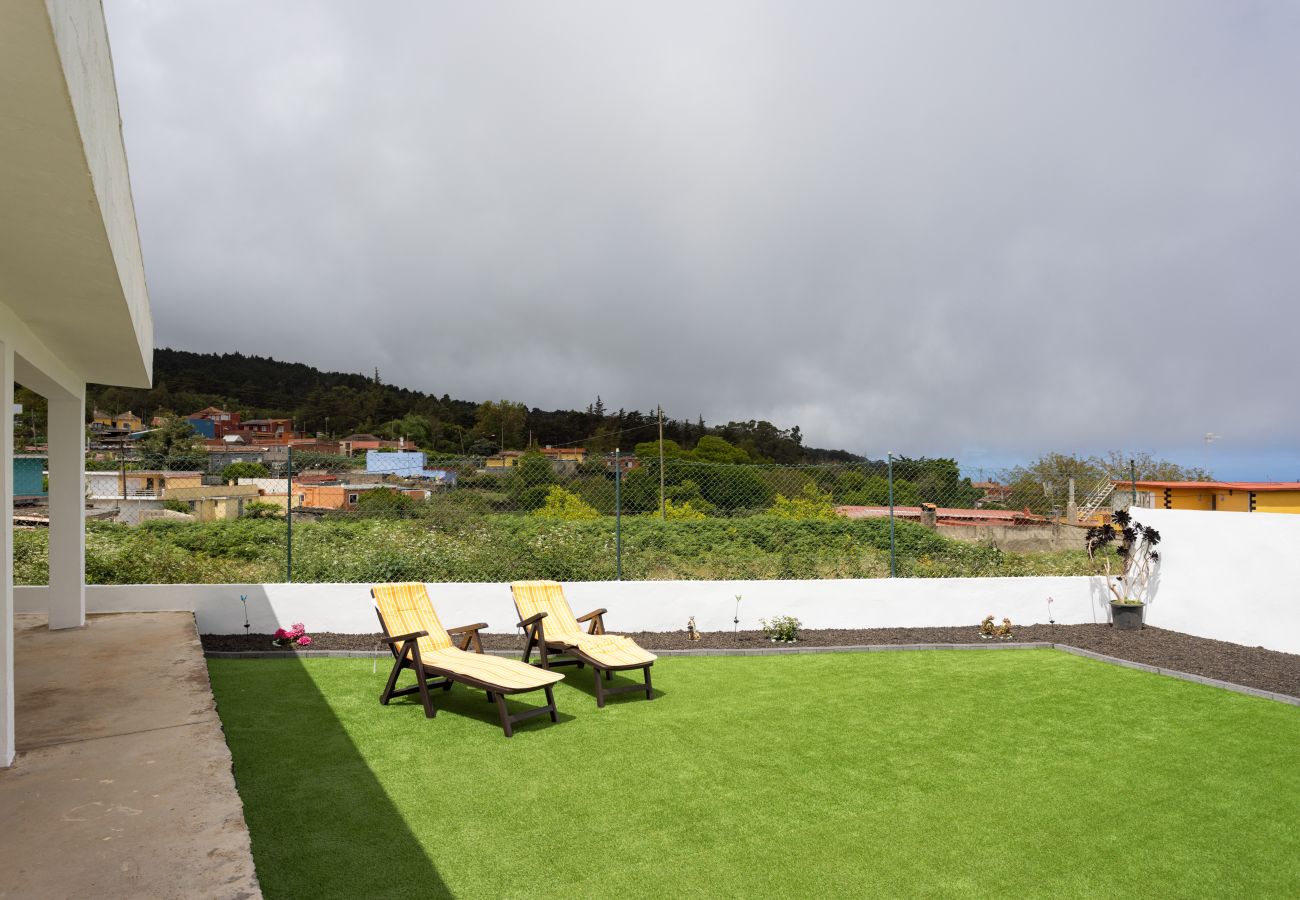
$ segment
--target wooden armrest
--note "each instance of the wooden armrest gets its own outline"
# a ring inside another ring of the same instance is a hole
[[[448,635],[455,635],[473,633],[479,631],[488,627],[487,623],[481,623],[476,624],[456,627],[447,629]]]
[[[547,612],[543,611],[535,614],[517,623],[517,627],[522,628],[526,628],[534,624],[539,622],[547,616]]]
[[[587,622],[591,623],[588,629],[588,634],[603,634],[605,630],[603,622],[603,615],[608,611],[604,608],[599,608],[580,617],[576,621],[580,623]]]
[[[428,636],[428,631],[419,631],[401,635],[391,636],[383,638],[383,642],[391,645],[413,639]]]

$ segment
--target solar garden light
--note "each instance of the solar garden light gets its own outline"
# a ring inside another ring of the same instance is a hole
[[[243,626],[247,637],[250,632],[251,625],[248,617],[247,604],[247,595],[242,595],[241,593],[240,598],[244,613],[244,622]]]
[[[735,595],[736,605],[733,620],[733,642],[738,643],[738,635],[739,615],[738,617],[739,606],[742,599],[742,595]]]

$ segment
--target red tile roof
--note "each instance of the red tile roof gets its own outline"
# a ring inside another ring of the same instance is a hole
[[[936,508],[936,525],[1029,525],[1047,523],[1047,518],[1026,511],[953,508]],[[835,511],[838,515],[852,519],[888,517],[889,506],[836,506]],[[896,518],[921,520],[921,508],[914,506],[895,506],[894,511]]]

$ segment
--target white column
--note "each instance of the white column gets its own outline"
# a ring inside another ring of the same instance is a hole
[[[14,354],[11,346],[0,342],[0,449],[0,515],[4,519],[0,532],[0,559],[4,572],[0,579],[0,658],[0,768],[12,765],[15,755],[14,622],[13,563],[13,442]]]
[[[61,396],[48,398],[49,536],[49,580],[48,603],[50,629],[82,627],[85,623],[85,430],[84,397]]]

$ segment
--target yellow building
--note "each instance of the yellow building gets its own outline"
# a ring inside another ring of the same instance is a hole
[[[1124,500],[1135,487],[1138,507],[1219,511],[1300,513],[1300,482],[1177,482],[1155,481],[1116,481],[1115,496]]]
[[[561,448],[548,447],[528,451],[539,453],[550,461],[555,468],[562,470],[571,470],[586,461],[587,453],[586,449],[581,447]],[[509,469],[517,466],[526,451],[506,450],[485,459],[485,469]]]
[[[114,415],[95,410],[93,414],[91,426],[101,430],[136,432],[143,430],[143,420],[130,411]]]
[[[207,521],[236,519],[243,515],[246,504],[258,502],[260,497],[259,489],[254,485],[185,486],[179,487],[170,482],[163,492],[163,500],[177,501],[188,506],[190,514],[200,521]]]

